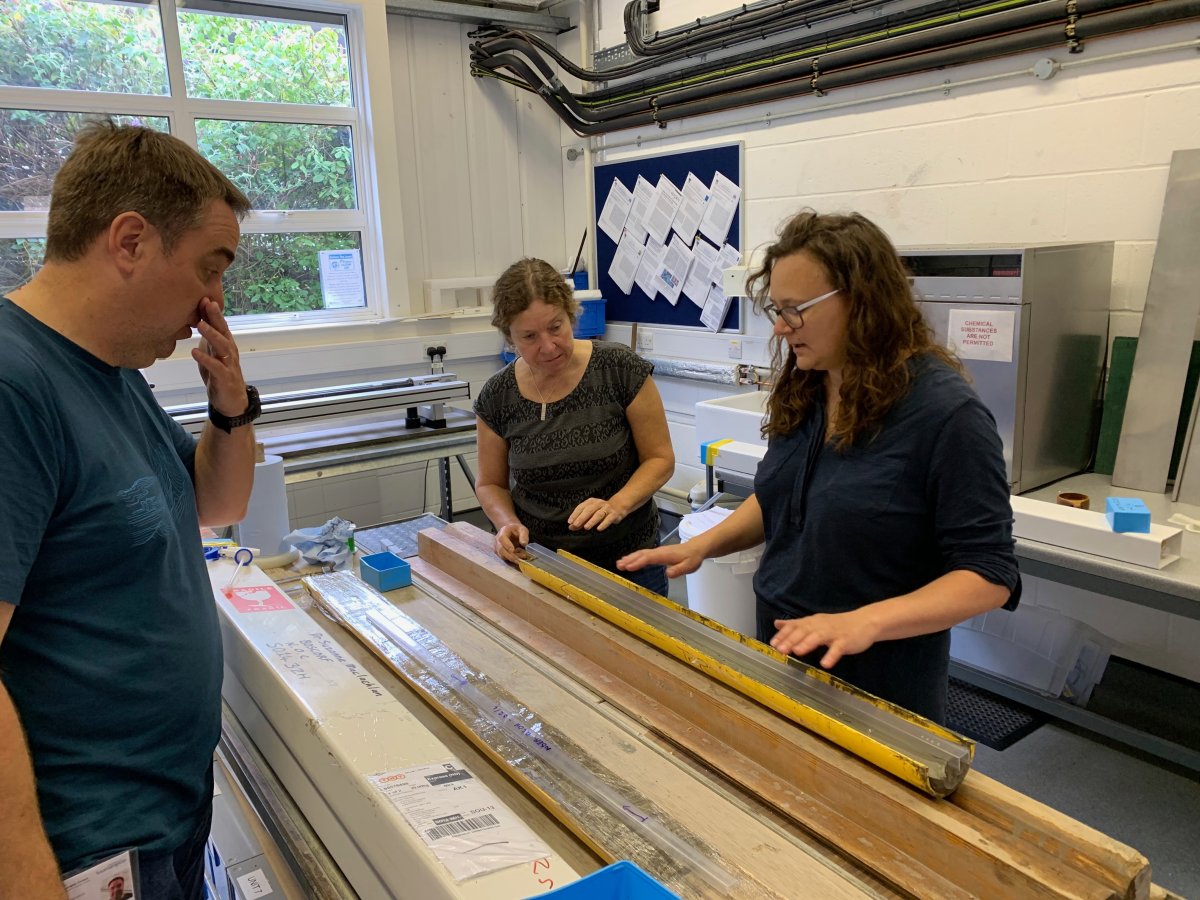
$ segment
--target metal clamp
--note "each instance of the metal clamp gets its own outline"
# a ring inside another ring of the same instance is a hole
[[[820,75],[819,64],[819,57],[814,57],[812,61],[812,75],[810,79],[810,87],[814,95],[818,97],[823,97],[827,94],[818,87],[818,79]]]
[[[1077,23],[1079,19],[1077,0],[1068,0],[1066,5],[1067,23],[1065,27],[1065,36],[1067,39],[1067,48],[1069,53],[1075,54],[1083,51],[1083,47],[1082,43],[1077,36]]]

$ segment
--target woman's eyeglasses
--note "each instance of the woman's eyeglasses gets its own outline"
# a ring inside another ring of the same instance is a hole
[[[772,323],[780,318],[792,329],[802,328],[804,324],[804,311],[840,292],[836,289],[795,306],[781,307],[769,304],[764,307],[764,312]]]

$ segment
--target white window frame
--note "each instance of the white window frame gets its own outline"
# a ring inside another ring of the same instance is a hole
[[[380,205],[368,173],[375,170],[374,149],[369,134],[366,34],[362,7],[357,3],[256,0],[246,18],[256,18],[267,7],[335,15],[345,20],[351,87],[351,106],[302,105],[251,101],[198,99],[186,98],[182,51],[178,26],[176,0],[158,0],[147,5],[159,8],[170,95],[162,96],[0,85],[0,108],[89,113],[108,115],[166,117],[171,134],[196,147],[196,119],[220,119],[350,127],[356,208],[348,210],[249,211],[242,223],[242,234],[267,233],[356,232],[360,235],[366,307],[231,317],[230,321],[233,330],[278,330],[293,327],[376,321],[387,316],[382,230],[377,219]],[[45,211],[0,212],[0,239],[45,239],[48,215]],[[225,0],[233,8],[237,0]]]

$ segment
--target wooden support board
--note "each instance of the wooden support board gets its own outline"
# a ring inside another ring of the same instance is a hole
[[[736,878],[730,897],[787,898],[802,884],[807,895],[833,900],[854,900],[879,894],[808,849],[798,834],[777,829],[642,736],[642,727],[606,707],[602,696],[564,681],[548,667],[536,665],[484,623],[471,623],[461,611],[414,590],[397,610],[437,637],[439,658],[483,678],[476,681],[495,704],[537,720],[540,735],[555,746],[569,749],[571,755],[628,798],[641,812],[656,818]],[[369,613],[387,615],[390,603],[362,584],[356,601],[344,601],[335,590],[322,589],[334,576],[316,576],[311,583],[321,607],[331,612],[486,755],[507,767],[509,774],[605,860],[632,859],[683,897],[702,898],[720,894],[681,859],[668,857],[603,808],[555,777],[497,728],[483,723],[457,691],[442,684],[432,671],[398,649],[372,621]]]
[[[421,533],[421,559],[444,574],[422,566],[414,570],[432,579],[461,581],[460,600],[563,669],[592,683],[605,697],[856,859],[902,890],[920,897],[1000,896],[1145,898],[1150,884],[1145,857],[1091,829],[973,772],[951,801],[933,801],[568,603],[503,564],[491,551],[491,537],[469,526],[455,525],[440,533]]]

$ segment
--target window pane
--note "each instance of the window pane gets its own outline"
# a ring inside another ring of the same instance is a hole
[[[77,0],[0,0],[0,81],[1,85],[157,95],[167,95],[168,84],[158,3],[131,3],[81,2]]]
[[[45,241],[41,239],[26,238],[4,239],[0,238],[0,296],[26,283],[41,266],[43,258]]]
[[[356,209],[351,131],[348,126],[326,126],[299,124],[214,120],[196,120],[198,149],[245,192],[255,209],[276,210]]]
[[[337,106],[351,106],[350,76],[345,27],[324,22],[304,22],[289,18],[253,18],[180,8],[179,21],[187,92],[189,97]]]
[[[357,232],[317,232],[282,234],[243,234],[235,262],[224,275],[225,311],[226,316],[305,312],[326,309],[321,281],[319,252],[325,250],[361,250],[361,235]],[[365,300],[357,306],[365,307]]]
[[[63,162],[71,151],[73,136],[88,120],[109,118],[121,124],[141,124],[160,131],[168,131],[168,120],[164,117],[104,116],[92,113],[43,111],[0,108],[0,211],[47,209],[53,180]]]

